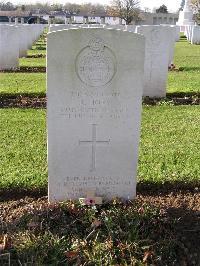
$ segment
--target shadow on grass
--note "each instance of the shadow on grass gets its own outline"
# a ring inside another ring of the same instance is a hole
[[[15,99],[19,97],[28,97],[33,98],[37,97],[39,98],[46,97],[46,93],[44,92],[33,92],[35,93],[31,92],[29,94],[29,92],[24,93],[18,92],[20,93],[0,93],[0,99],[2,100],[11,99]]]
[[[195,91],[192,91],[188,92],[169,92],[166,94],[167,98],[171,98],[169,99],[176,98],[182,98],[189,97],[187,98],[192,97],[196,97],[200,98],[200,90],[199,92]]]
[[[33,48],[30,50],[46,50],[46,46],[44,46],[36,45],[36,48],[35,49]]]
[[[138,193],[143,196],[167,196],[165,195],[172,193],[170,192],[176,193],[180,193],[184,194],[191,193],[200,193],[200,181],[198,182],[186,182],[182,181],[158,183],[152,182],[142,181],[144,182],[138,182],[137,187],[137,193]],[[18,187],[0,188],[0,201],[15,200],[22,198],[27,197],[39,198],[43,196],[47,196],[48,192],[47,186],[42,187],[38,188],[24,188],[22,186]]]
[[[187,40],[187,38],[181,38],[180,37],[179,42],[184,42],[184,44]],[[189,44],[189,43],[188,42],[188,44]]]
[[[183,34],[181,34],[180,36],[180,40],[181,39],[187,40],[187,37]]]
[[[46,54],[34,54],[32,55],[27,55],[26,58],[46,58]]]
[[[31,67],[29,66],[20,66],[20,67],[15,69],[5,70],[0,71],[0,73],[46,73],[46,67],[44,66]]]
[[[183,71],[181,72],[186,71],[200,71],[200,67],[181,67],[180,66],[179,71]]]
[[[12,188],[0,188],[0,202],[14,200],[18,200],[27,197],[35,198],[36,199],[45,196],[47,196],[48,192],[47,187],[35,188],[26,188],[18,187],[14,187]]]
[[[147,181],[139,181],[137,185],[137,192],[143,195],[155,195],[153,196],[159,195],[163,195],[163,196],[172,192],[175,193],[181,192],[181,193],[185,194],[189,192],[193,193],[196,192],[200,192],[200,181],[191,182],[181,181],[166,181],[162,183],[158,183]]]
[[[179,42],[187,42],[187,37],[185,35],[181,35],[179,39]]]

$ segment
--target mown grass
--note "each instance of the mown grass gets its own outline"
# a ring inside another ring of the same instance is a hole
[[[45,57],[43,58],[21,58],[19,62],[20,67],[21,66],[34,67],[45,67],[46,65],[46,59]],[[41,54],[46,55],[46,42],[43,35],[41,35],[40,39],[36,42],[33,44],[32,49],[28,51],[28,55],[36,55]]]
[[[46,65],[46,58],[20,58],[19,63],[20,66],[27,67],[45,67]]]
[[[37,47],[34,48],[34,47],[30,50],[28,50],[27,55],[29,56],[41,54],[45,56],[46,54],[46,50],[40,50],[36,49]]]
[[[170,73],[168,79],[168,88],[167,92],[171,94],[172,93],[182,94],[185,93],[185,95],[195,94],[200,93],[200,71],[191,72],[187,72],[183,71],[183,72],[174,73]]]
[[[170,72],[169,71],[167,92],[170,93],[186,93],[184,94],[191,93],[200,93],[200,46],[198,45],[193,45],[189,44],[185,38],[183,38],[178,42],[176,43],[175,52],[174,63],[176,67],[180,71],[174,71]]]
[[[0,109],[0,122],[1,126],[0,143],[0,159],[1,163],[0,180],[0,187],[9,188],[19,187],[23,188],[30,187],[30,188],[46,186],[47,182],[47,174],[46,151],[46,132],[45,111],[40,109],[39,110],[5,109]]]
[[[199,112],[200,110],[199,106],[159,106],[155,107],[144,107],[142,119],[142,131],[140,147],[139,168],[138,170],[139,180],[143,181],[163,183],[167,181],[183,181],[190,182],[199,180],[200,166],[200,152],[199,148],[200,138],[199,130],[200,120]]]
[[[0,73],[0,95],[16,95],[29,94],[34,95],[32,94],[39,95],[45,95],[46,89],[46,74],[44,73]]]
[[[45,37],[46,39],[46,33],[45,35],[41,35],[40,39],[36,42],[33,44],[32,49],[28,51],[28,55],[30,55],[41,54],[46,55],[46,42]]]
[[[200,138],[199,129],[200,119],[198,106],[159,106],[157,107],[144,107],[143,114],[138,176],[140,181],[150,182],[160,184],[169,181],[185,181],[189,184],[191,182],[198,182],[200,169],[200,152],[199,148]],[[0,116],[1,131],[0,140],[0,157],[1,163],[0,184],[0,188],[43,188],[47,187],[46,137],[46,110],[0,109]]]

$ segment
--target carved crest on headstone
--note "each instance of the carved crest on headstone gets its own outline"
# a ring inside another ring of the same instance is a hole
[[[102,39],[98,37],[93,37],[89,42],[88,46],[82,49],[78,55],[76,59],[76,72],[80,80],[87,85],[94,87],[100,87],[105,85],[109,83],[113,78],[116,72],[116,60],[114,54],[111,49],[107,47]]]

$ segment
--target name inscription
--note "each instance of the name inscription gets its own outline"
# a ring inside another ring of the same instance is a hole
[[[70,104],[66,106],[61,107],[59,114],[64,117],[68,119],[82,119],[87,118],[91,119],[108,118],[117,119],[124,118],[128,118],[129,116],[129,112],[128,107],[123,105],[120,98],[121,97],[120,93],[116,92],[110,95],[104,95],[104,93],[97,93],[91,94],[83,93],[83,94],[78,92],[78,93],[71,92],[70,96],[72,100]]]

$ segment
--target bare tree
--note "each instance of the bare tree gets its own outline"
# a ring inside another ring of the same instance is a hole
[[[69,3],[66,3],[64,6],[64,8],[68,13],[72,15],[73,14],[78,14],[80,12],[81,6],[81,5]]]
[[[164,5],[161,5],[157,10],[156,8],[156,13],[168,13],[168,9],[166,5],[162,4]]]
[[[140,11],[139,10],[139,5],[140,1],[138,0],[114,0],[111,6],[111,7],[108,8],[108,13],[111,15],[119,17],[125,20],[126,24],[131,24],[132,21],[136,20],[139,16]]]
[[[0,4],[0,10],[3,11],[12,11],[16,9],[14,5],[10,2],[1,1]]]
[[[195,21],[199,24],[200,24],[200,0],[191,0],[191,6],[194,12]]]

